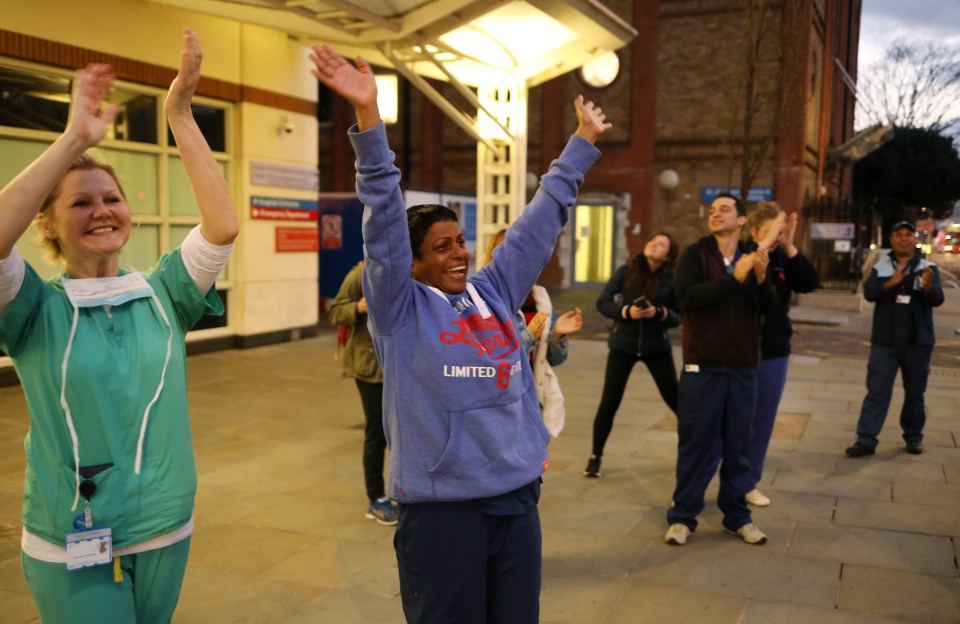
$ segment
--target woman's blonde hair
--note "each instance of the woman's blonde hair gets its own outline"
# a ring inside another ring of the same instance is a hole
[[[755,209],[748,215],[748,225],[750,229],[759,229],[765,222],[776,218],[781,211],[779,204],[775,201],[760,201]]]
[[[50,220],[48,209],[59,196],[61,183],[68,173],[75,170],[90,170],[99,169],[105,171],[115,182],[122,197],[126,200],[126,194],[114,169],[111,165],[98,160],[88,153],[84,153],[73,163],[69,167],[44,200],[34,220],[34,224],[38,231],[34,241],[35,245],[44,250],[45,259],[52,264],[59,264],[62,260],[62,250],[58,241],[47,236],[44,221]]]
[[[491,238],[486,251],[485,260],[485,264],[489,264],[492,260],[492,255],[495,248],[503,242],[507,229],[505,228],[500,230],[495,234]]]

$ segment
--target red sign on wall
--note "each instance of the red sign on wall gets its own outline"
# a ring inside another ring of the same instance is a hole
[[[315,252],[319,251],[319,230],[314,227],[277,227],[275,230],[275,252]]]
[[[342,216],[337,214],[325,214],[320,217],[321,224],[321,228],[323,234],[322,243],[323,249],[341,249],[343,242],[342,229]]]

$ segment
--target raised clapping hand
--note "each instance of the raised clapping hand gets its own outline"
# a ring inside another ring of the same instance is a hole
[[[73,136],[86,147],[96,146],[105,136],[107,130],[111,125],[121,109],[115,104],[102,109],[102,104],[115,78],[111,66],[104,64],[91,64],[76,73],[72,92],[69,118],[65,134]]]
[[[794,242],[799,222],[799,211],[793,211],[787,218],[786,224],[780,232],[779,245],[786,252],[788,257],[793,258],[798,252]]]
[[[199,82],[202,57],[202,51],[200,43],[195,33],[190,28],[185,28],[183,32],[184,48],[180,56],[180,64],[178,73],[172,82],[168,91],[164,105],[164,111],[168,118],[177,115],[186,115],[192,117],[191,102]]]
[[[767,250],[772,249],[779,240],[784,230],[785,213],[781,211],[776,217],[762,227],[761,240],[757,241],[758,247]]]
[[[578,127],[575,133],[577,135],[593,144],[600,135],[612,127],[612,123],[606,121],[606,116],[600,107],[595,105],[592,101],[584,101],[583,95],[578,95],[574,102],[576,112],[578,121]]]
[[[583,323],[581,310],[578,308],[567,312],[558,317],[555,326],[555,333],[560,337],[574,333],[581,329]]]
[[[377,89],[375,76],[370,65],[360,56],[355,57],[355,66],[339,55],[327,44],[310,46],[313,52],[309,57],[316,67],[310,72],[323,84],[343,97],[354,107],[360,130],[365,130],[376,125],[381,121],[377,101]]]

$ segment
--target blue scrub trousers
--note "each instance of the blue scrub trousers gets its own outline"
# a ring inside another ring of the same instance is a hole
[[[878,443],[878,436],[883,426],[891,400],[893,388],[898,370],[901,372],[904,398],[900,416],[900,424],[904,441],[922,441],[925,422],[925,411],[924,396],[928,379],[933,346],[909,346],[900,348],[871,345],[866,381],[867,389],[857,426],[857,440],[864,446],[875,448]]]
[[[756,488],[762,476],[763,468],[777,413],[785,385],[789,361],[789,356],[761,359],[757,374],[757,392],[756,409],[752,425],[753,432],[749,448],[751,489]],[[723,444],[718,440],[714,450],[710,469],[704,474],[703,489],[707,488],[722,460]]]
[[[701,366],[699,372],[682,371],[679,383],[678,422],[678,451],[673,505],[667,511],[668,524],[683,523],[692,531],[698,526],[696,518],[704,508],[704,494],[715,466],[714,456],[717,440],[722,443],[722,461],[720,469],[720,489],[717,503],[724,515],[723,526],[732,532],[753,520],[743,496],[752,489],[750,470],[749,452],[757,390],[757,369],[747,369]]]
[[[407,623],[423,624],[536,624],[539,619],[539,597],[541,580],[542,544],[540,521],[536,505],[521,515],[485,515],[476,503],[468,501],[461,503],[420,503],[399,505],[399,521],[393,542],[397,554],[402,604]]]
[[[26,581],[37,605],[42,622],[54,624],[170,624],[178,602],[188,557],[190,542],[189,538],[163,548],[120,557],[122,582],[115,582],[113,563],[74,571],[68,571],[65,563],[52,563],[36,560],[21,552],[21,561]]]

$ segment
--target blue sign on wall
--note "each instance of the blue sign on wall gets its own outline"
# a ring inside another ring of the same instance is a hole
[[[712,186],[710,187],[701,187],[700,196],[702,203],[712,203],[721,192],[728,192],[737,197],[741,196],[739,188],[731,187]],[[772,187],[751,187],[748,192],[747,202],[768,201],[773,201],[773,191]]]

